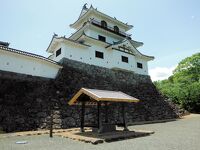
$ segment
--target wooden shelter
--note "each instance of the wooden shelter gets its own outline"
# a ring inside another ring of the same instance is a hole
[[[84,121],[85,109],[85,105],[92,105],[96,106],[97,104],[97,121],[98,123],[97,128],[99,133],[108,131],[113,130],[115,129],[115,125],[109,124],[108,123],[108,105],[113,102],[114,103],[121,103],[122,109],[123,121],[122,125],[124,126],[124,130],[128,130],[127,125],[125,113],[125,105],[123,104],[128,103],[139,102],[139,100],[120,91],[113,91],[101,90],[93,89],[81,88],[72,98],[68,103],[70,105],[77,105],[75,104],[81,105],[81,132],[84,132]],[[106,123],[102,124],[101,115],[101,106],[104,105],[105,109],[105,122]]]

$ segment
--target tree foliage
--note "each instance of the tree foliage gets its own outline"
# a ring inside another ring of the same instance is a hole
[[[166,80],[158,81],[154,82],[157,87],[161,92],[163,94],[174,102],[180,105],[189,111],[194,112],[200,112],[200,53],[197,53],[189,57],[186,58],[181,61],[173,72],[173,75],[171,76]]]

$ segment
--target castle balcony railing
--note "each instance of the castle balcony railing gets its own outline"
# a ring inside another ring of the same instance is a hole
[[[113,29],[115,28],[107,25],[108,26],[103,26],[100,24],[102,23],[96,20],[92,19],[91,22],[92,24],[106,30],[118,35],[132,39],[131,38],[131,34],[128,34],[119,30],[120,31],[116,31]]]

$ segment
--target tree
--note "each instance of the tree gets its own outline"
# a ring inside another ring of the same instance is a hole
[[[186,58],[181,61],[173,72],[173,80],[176,82],[187,82],[185,83],[193,82],[197,82],[199,81],[200,83],[200,53],[197,53],[195,54],[190,57],[188,57]]]
[[[173,75],[166,80],[160,81],[155,82],[156,87],[160,90],[162,94],[171,99],[172,101],[191,112],[200,112],[200,53],[198,53],[186,58],[181,61],[173,72]]]

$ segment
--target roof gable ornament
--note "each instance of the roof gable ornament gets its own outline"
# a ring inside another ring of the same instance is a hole
[[[137,51],[133,44],[127,39],[122,40],[120,43],[116,43],[116,45],[114,44],[115,45],[111,48],[117,48],[121,49],[122,47],[125,51],[129,51],[130,53],[140,55]]]
[[[54,32],[53,35],[53,37],[57,37],[59,35]]]
[[[152,56],[148,56],[141,53],[140,53],[134,45],[132,41],[133,40],[125,39],[117,42],[114,42],[114,44],[112,44],[106,47],[106,48],[117,49],[121,49],[119,50],[123,49],[123,51],[136,55],[139,57],[142,57],[148,60],[152,60],[155,58]]]
[[[9,47],[9,44],[11,43],[0,41],[0,46]]]
[[[92,4],[91,4],[90,8],[93,9],[94,8]]]
[[[85,3],[82,9],[89,9],[87,7],[87,3]]]
[[[79,17],[80,18],[88,11],[87,4],[86,2],[83,6],[80,14]]]
[[[131,25],[129,25],[121,21],[119,21],[115,16],[115,18],[103,13],[98,10],[96,9],[98,8],[94,8],[92,4],[91,4],[89,8],[87,8],[87,2],[83,7],[79,17],[75,22],[70,25],[70,27],[77,29],[81,26],[83,21],[88,20],[86,19],[91,17],[91,14],[103,17],[104,18],[106,18],[111,21],[112,21],[116,22],[114,23],[120,26],[126,30],[124,31],[127,31],[131,29],[132,28],[134,27]]]

